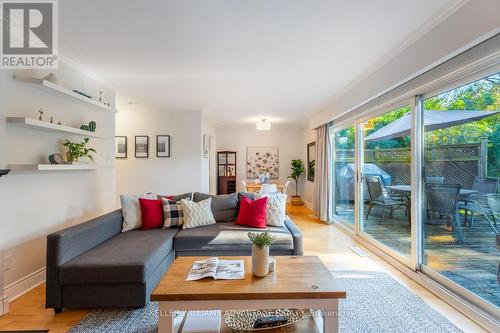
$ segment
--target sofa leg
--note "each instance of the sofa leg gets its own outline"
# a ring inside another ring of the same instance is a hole
[[[58,308],[53,308],[55,314],[57,314],[61,312],[62,312],[63,308],[61,307],[56,307]]]

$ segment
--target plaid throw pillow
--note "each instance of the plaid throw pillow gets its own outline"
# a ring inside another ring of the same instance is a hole
[[[183,210],[182,206],[175,201],[162,198],[163,205],[164,219],[164,229],[174,227],[181,226],[183,223]]]

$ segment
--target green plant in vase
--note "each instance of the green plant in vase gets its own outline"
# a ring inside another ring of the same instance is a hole
[[[274,240],[273,236],[267,231],[266,231],[262,233],[248,232],[248,237],[251,242],[255,245],[260,248],[269,247],[271,246]]]
[[[298,194],[298,187],[299,183],[298,182],[301,175],[304,174],[305,170],[303,162],[299,159],[296,159],[291,161],[291,173],[289,177],[288,178],[293,180],[295,183],[296,187],[296,191],[295,196],[292,196],[291,203],[291,204],[295,206],[299,206],[303,204],[303,202],[301,198]]]
[[[266,276],[269,272],[269,249],[272,244],[274,240],[273,236],[267,231],[260,233],[249,232],[248,235],[249,240],[252,242],[252,274],[258,277],[262,277]]]
[[[96,153],[96,149],[87,147],[88,141],[89,143],[89,138],[84,138],[82,142],[76,143],[70,141],[66,139],[62,146],[67,147],[67,158],[68,162],[78,162],[80,158],[85,158],[85,157],[89,158],[93,163],[94,159],[91,153]]]

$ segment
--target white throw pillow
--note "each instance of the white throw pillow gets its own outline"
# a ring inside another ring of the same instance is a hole
[[[154,194],[143,194],[139,195],[120,195],[120,199],[121,203],[123,217],[122,232],[124,232],[140,228],[142,225],[142,218],[140,205],[139,198],[150,199],[155,199],[158,197]]]
[[[270,193],[262,195],[258,194],[255,195],[255,200],[264,197],[268,197],[267,206],[266,221],[266,225],[271,226],[275,226],[279,227],[284,226],[284,222],[286,217],[286,205],[287,195],[277,192],[273,193]]]
[[[189,200],[183,199],[180,201],[183,211],[183,229],[195,228],[197,227],[210,225],[216,223],[213,214],[211,210],[211,204],[212,198],[209,198],[198,202],[194,202]]]

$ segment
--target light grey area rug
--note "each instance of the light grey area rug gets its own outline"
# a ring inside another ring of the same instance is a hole
[[[425,304],[422,299],[415,295],[388,275],[381,272],[331,272],[337,280],[340,288],[347,291],[347,299],[340,302],[340,332],[345,333],[390,333],[400,332],[407,333],[462,332],[448,320]],[[77,325],[70,330],[71,333],[133,333],[153,333],[157,331],[157,303],[152,303],[143,309],[137,310],[120,309],[112,310],[94,310],[80,321]]]

